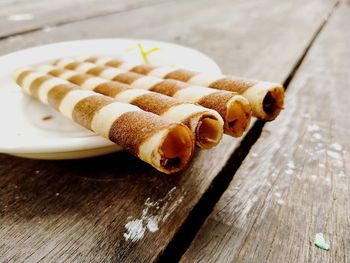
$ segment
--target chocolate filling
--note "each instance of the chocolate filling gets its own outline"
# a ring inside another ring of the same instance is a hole
[[[166,159],[162,159],[161,162],[161,166],[165,168],[166,169],[171,169],[179,167],[181,164],[181,159],[180,157],[176,157],[174,158]]]
[[[220,122],[218,120],[211,117],[205,117],[200,120],[198,125],[197,126],[197,139],[200,144],[201,148],[211,148],[218,144],[220,140],[222,137],[223,129]]]
[[[222,136],[223,132],[223,128],[221,123],[215,116],[210,113],[198,112],[189,116],[184,120],[182,122],[194,132],[196,137],[196,145],[202,148],[207,149],[211,148],[218,144]],[[193,123],[192,122],[197,120],[196,127],[192,127]]]
[[[262,105],[263,109],[266,114],[267,115],[266,120],[273,120],[279,113],[283,108],[284,98],[284,93],[282,88],[275,88],[275,89],[268,91],[265,96],[263,100]]]
[[[182,125],[178,125],[171,128],[163,142],[159,150],[161,155],[160,166],[168,173],[175,172],[182,168],[187,164],[191,157],[193,152],[193,138],[191,133],[186,126]]]
[[[273,113],[275,110],[277,105],[276,104],[276,99],[272,96],[271,92],[268,92],[264,98],[263,103],[263,110],[268,114],[273,114]]]
[[[238,137],[242,135],[249,125],[251,116],[251,108],[248,102],[245,100],[238,98],[227,104],[226,120],[227,122],[227,133],[235,137]]]

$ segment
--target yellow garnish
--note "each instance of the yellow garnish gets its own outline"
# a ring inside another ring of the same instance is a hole
[[[138,43],[137,46],[141,54],[142,58],[146,64],[149,64],[150,62],[148,58],[149,55],[154,52],[159,50],[159,48],[155,47],[147,51],[144,50],[141,43]]]

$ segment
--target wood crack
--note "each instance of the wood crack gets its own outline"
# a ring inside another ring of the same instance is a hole
[[[190,213],[186,220],[176,233],[173,238],[158,259],[158,263],[167,262],[178,262],[189,247],[191,243],[209,215],[213,210],[214,207],[226,190],[234,177],[234,175],[255,143],[260,138],[265,122],[263,121],[256,121],[244,138],[239,146],[232,154],[221,171],[213,181],[211,185],[198,202]],[[327,23],[329,19],[338,5],[337,1],[331,9],[324,20],[315,32],[299,58],[283,83],[285,89],[287,89],[304,60],[312,46]]]

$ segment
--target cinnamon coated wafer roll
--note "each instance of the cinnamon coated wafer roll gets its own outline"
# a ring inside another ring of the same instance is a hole
[[[146,64],[139,64],[129,63],[118,59],[108,58],[102,58],[92,57],[85,60],[88,62],[92,62],[100,65],[104,65],[118,68],[140,74],[166,79],[172,79],[188,83],[193,85],[197,85],[221,90],[225,90],[239,93],[248,100],[252,108],[253,116],[254,116],[260,119],[271,120],[275,119],[283,108],[284,102],[284,89],[282,85],[275,83],[244,79],[235,76],[216,74],[201,73],[181,68],[173,67],[159,67]]]
[[[75,85],[65,80],[53,77],[41,72],[29,70],[22,70],[16,73],[15,79],[18,85],[22,87],[24,91],[42,102],[51,106],[73,121],[90,130],[114,142],[130,152],[144,161],[150,164],[160,171],[166,173],[172,173],[181,170],[189,161],[193,152],[194,144],[194,139],[191,131],[184,125],[180,123],[166,120],[152,113],[142,111],[139,107],[125,103],[117,102],[111,98],[96,93],[92,91],[82,90]]]
[[[221,117],[216,111],[208,109],[198,105],[183,102],[183,101],[157,93],[142,89],[131,89],[129,85],[118,82],[111,81],[91,75],[78,73],[74,71],[68,70],[47,65],[45,65],[38,68],[38,69],[56,77],[65,79],[77,85],[81,88],[94,91],[113,98],[118,101],[132,104],[137,106],[146,111],[154,113],[162,117],[175,121],[180,121],[190,128],[195,135],[196,142],[197,146],[207,149],[212,148],[220,142],[223,132],[223,121]]]
[[[93,63],[85,62],[81,62],[71,59],[61,59],[54,62],[56,66],[61,67],[83,73],[95,75],[109,80],[121,82],[129,85],[133,88],[137,88],[152,91],[183,100],[190,103],[195,103],[207,108],[213,109],[220,114],[224,121],[224,133],[237,137],[242,135],[249,125],[251,116],[251,108],[248,101],[243,97],[236,93],[225,91],[220,91],[205,87],[195,86],[182,82],[174,80],[166,80],[150,76],[146,76],[107,66],[99,66]]]

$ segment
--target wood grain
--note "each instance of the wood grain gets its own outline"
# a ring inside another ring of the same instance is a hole
[[[342,4],[336,10],[316,41],[288,89],[286,109],[276,122],[266,124],[261,137],[253,147],[235,176],[228,189],[220,200],[183,257],[181,262],[338,262],[350,262],[350,176],[349,172],[350,154],[349,134],[350,126],[348,113],[350,90],[350,59],[350,32],[348,28],[350,21],[350,5]],[[313,244],[316,233],[324,233],[326,241],[330,243],[330,250],[324,252]]]
[[[152,262],[157,259],[203,194],[207,190],[234,150],[239,144],[239,140],[226,137],[219,146],[211,150],[197,152],[189,168],[179,175],[164,176],[126,153],[119,153],[99,158],[77,161],[42,161],[28,160],[2,155],[0,161],[0,237],[0,262]],[[221,0],[217,1],[189,1],[145,8],[78,22],[58,27],[50,32],[35,32],[0,41],[0,50],[2,54],[29,46],[66,40],[90,37],[141,37],[172,41],[192,46],[210,55],[228,72],[280,82],[285,80],[315,32],[333,6],[333,1],[300,0],[296,1],[260,0],[249,1],[239,0],[235,1]],[[142,223],[145,230],[144,236],[133,243],[126,228],[135,223]],[[158,231],[152,221],[158,221]],[[150,221],[149,230],[145,227]]]
[[[165,2],[165,0],[139,0],[127,1],[105,0],[77,0],[73,1],[69,0],[52,0],[48,1],[42,0],[33,0],[29,1],[13,1],[0,3],[0,38],[35,30],[40,29],[45,32],[52,30],[56,25],[69,23],[70,22],[89,18],[138,8]]]
[[[251,1],[237,0],[233,1],[223,0],[214,1],[210,0],[192,0],[178,3],[166,3],[160,6],[149,7],[68,24],[59,27],[49,32],[36,32],[13,37],[1,41],[0,55],[21,49],[38,45],[70,40],[93,38],[120,37],[149,38],[177,43],[195,48],[203,52],[217,62],[225,73],[235,74],[243,77],[261,79],[278,82],[283,80],[286,74],[296,62],[296,57],[300,56],[318,26],[325,18],[334,2],[330,0],[323,1],[315,0],[302,1],[298,0],[291,3],[281,3],[277,0],[255,0]]]

